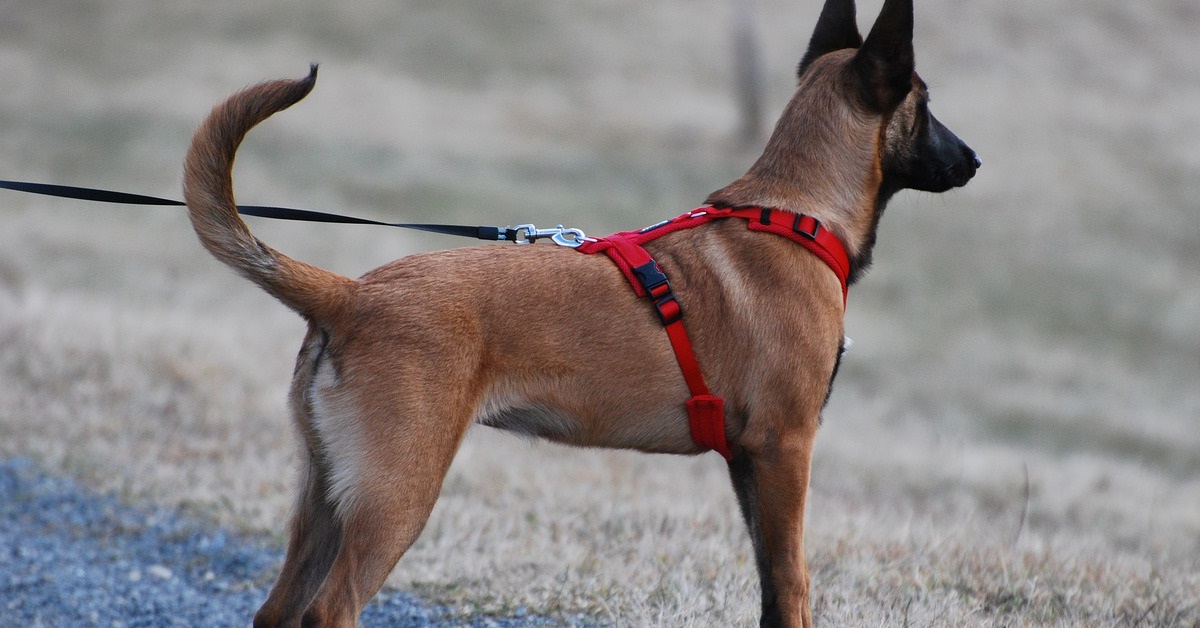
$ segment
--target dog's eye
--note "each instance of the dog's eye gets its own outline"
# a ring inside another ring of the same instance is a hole
[[[914,138],[918,137],[922,131],[927,125],[930,114],[927,100],[923,100],[916,106],[916,113],[913,117],[912,124],[910,130],[910,136]]]
[[[915,139],[919,136],[924,125],[925,116],[919,111],[912,121],[909,130],[910,139]]]

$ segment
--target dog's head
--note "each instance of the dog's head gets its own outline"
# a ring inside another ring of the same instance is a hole
[[[904,188],[939,193],[965,185],[982,164],[976,153],[935,117],[930,110],[928,88],[915,71],[913,43],[913,0],[887,0],[865,42],[858,31],[853,0],[827,0],[798,71],[800,82],[814,62],[827,54],[853,48],[854,55],[844,66],[851,98],[865,110],[888,118],[881,161],[884,178],[883,186],[894,192]]]
[[[852,257],[852,280],[868,265],[879,218],[888,200],[901,189],[941,192],[965,185],[982,165],[975,152],[930,113],[928,87],[915,71],[912,0],[887,0],[865,41],[858,30],[854,0],[827,0],[798,70],[799,85],[756,164],[743,177],[709,196],[708,203],[720,206],[773,206],[816,215],[842,237]]]

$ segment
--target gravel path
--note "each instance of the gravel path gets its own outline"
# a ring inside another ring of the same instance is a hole
[[[138,627],[195,626],[248,626],[275,574],[281,551],[164,509],[151,510],[128,507],[112,497],[99,496],[69,480],[42,473],[34,463],[24,460],[0,460],[0,625],[26,628],[70,626]],[[394,590],[381,592],[362,615],[361,625],[406,627],[563,625],[563,621],[532,617],[453,619],[445,617],[446,611]]]

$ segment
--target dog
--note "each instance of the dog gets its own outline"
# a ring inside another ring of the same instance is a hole
[[[206,249],[305,318],[308,323],[290,390],[290,405],[304,456],[283,570],[253,622],[255,626],[351,626],[426,523],[452,459],[472,422],[574,445],[689,455],[706,451],[693,440],[683,400],[689,392],[660,323],[610,260],[556,246],[480,246],[405,257],[353,280],[290,258],[256,239],[236,212],[230,171],[239,144],[252,127],[305,97],[315,83],[315,67],[307,78],[261,83],[234,95],[216,107],[194,136],[185,164],[185,197],[195,230]],[[810,582],[803,544],[803,522],[814,440],[843,351],[844,286],[818,257],[789,241],[724,220],[670,233],[644,245],[670,277],[674,295],[687,306],[686,327],[704,377],[724,402],[724,428],[731,478],[755,551],[761,590],[761,626],[811,626]],[[757,161],[741,177],[706,198],[712,208],[770,208],[810,216],[844,245],[850,284],[871,264],[878,223],[888,201],[901,189],[941,192],[965,185],[982,165],[975,152],[930,113],[927,86],[914,71],[912,0],[887,0],[865,41],[857,29],[854,0],[826,0],[798,70],[798,87]]]

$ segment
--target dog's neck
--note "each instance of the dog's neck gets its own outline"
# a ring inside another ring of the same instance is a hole
[[[800,87],[777,124],[762,154],[745,175],[710,195],[706,202],[721,207],[771,207],[812,215],[841,239],[851,260],[850,282],[855,281],[870,264],[878,221],[887,202],[895,192],[885,184],[881,161],[887,119],[865,114],[848,105],[838,90],[806,89],[807,79]],[[816,75],[811,69],[806,78],[828,84],[832,77]],[[827,66],[816,70],[834,71]]]

